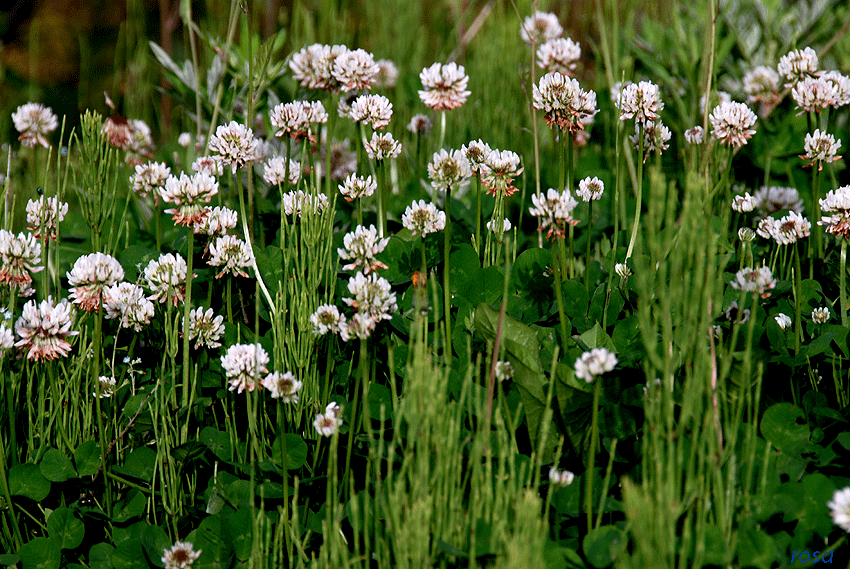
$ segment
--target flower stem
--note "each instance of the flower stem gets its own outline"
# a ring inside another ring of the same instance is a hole
[[[444,110],[440,112],[440,129],[439,144],[437,149],[438,151],[443,148],[444,143],[445,139],[446,125],[446,111]]]
[[[591,242],[593,219],[593,200],[588,202],[589,209],[588,218],[588,232],[586,237],[587,241],[585,263],[585,287],[589,295],[589,290],[590,282],[589,284],[590,266]]]
[[[840,302],[842,326],[846,327],[848,324],[846,287],[846,269],[847,247],[847,239],[842,239],[841,243],[840,266]]]
[[[636,207],[634,221],[626,256],[624,262],[628,262],[632,254],[636,240],[639,226],[641,210],[642,200],[643,170],[644,140],[644,127],[641,125],[639,136],[639,151],[637,169],[637,184]]]
[[[186,407],[190,401],[190,346],[189,323],[189,317],[191,310],[191,292],[193,276],[193,262],[194,230],[190,226],[189,231],[187,261],[186,293],[184,301],[183,322],[183,356],[182,360],[183,372],[182,406]]]
[[[813,180],[812,184],[813,200],[815,208],[815,220],[821,219],[820,198],[820,186],[821,174],[820,170],[813,168]],[[813,225],[813,232],[815,235],[815,247],[809,249],[810,253],[810,266],[813,265],[813,256],[816,252],[819,258],[823,258],[823,231],[820,226]]]
[[[477,190],[476,228],[475,237],[475,247],[480,259],[481,251],[481,221],[482,199],[482,195],[481,182],[479,176],[474,176]]]
[[[566,353],[566,344],[568,331],[564,311],[562,294],[561,289],[563,267],[559,259],[560,257],[559,252],[555,251],[555,246],[553,243],[552,257],[553,261],[555,286],[555,292],[558,309],[561,332],[561,345],[562,353]],[[558,248],[563,252],[563,237],[557,237]]]
[[[451,236],[450,207],[452,186],[448,185],[446,192],[445,209],[446,219],[444,234],[444,310],[446,337],[446,355],[449,360],[451,357],[451,304],[450,281],[450,258]]]
[[[592,412],[592,427],[589,451],[588,452],[588,461],[586,469],[587,482],[586,491],[586,511],[588,532],[592,527],[593,493],[593,486],[594,470],[596,454],[596,445],[599,434],[599,428],[598,424],[599,416],[599,406],[601,387],[601,378],[595,378],[593,405]]]

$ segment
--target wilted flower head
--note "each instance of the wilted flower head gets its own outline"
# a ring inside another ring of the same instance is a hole
[[[627,278],[633,274],[631,270],[626,263],[616,263],[614,268],[615,274],[624,279]]]
[[[324,304],[319,306],[310,318],[314,333],[319,337],[328,333],[338,333],[340,329],[345,323],[345,317],[341,314],[336,306],[328,304]]]
[[[769,291],[776,286],[776,279],[773,277],[771,269],[765,265],[759,268],[746,267],[736,273],[735,279],[729,282],[733,289],[748,292],[756,292],[763,298],[769,297],[771,293]]]
[[[753,241],[756,235],[756,234],[751,228],[747,227],[739,228],[737,233],[739,240],[743,243],[749,243]]]
[[[71,330],[73,317],[71,304],[64,299],[55,305],[51,296],[39,303],[33,300],[29,301],[24,305],[22,316],[16,321],[15,330],[20,339],[14,346],[28,350],[27,355],[28,360],[43,361],[66,357],[71,347],[68,337],[80,334]]]
[[[154,315],[155,309],[153,303],[145,297],[143,289],[137,285],[132,283],[123,282],[105,289],[103,296],[103,303],[107,319],[120,318],[120,326],[124,328],[133,328],[136,332],[141,331],[143,326],[148,324]]]
[[[545,42],[537,49],[537,65],[541,68],[545,69],[550,72],[556,71],[566,75],[572,76],[577,66],[577,63],[581,56],[581,51],[580,44],[569,38],[556,38]]]
[[[165,213],[171,214],[175,224],[187,226],[200,222],[206,214],[205,204],[209,203],[214,195],[218,193],[219,185],[213,176],[199,172],[189,176],[182,172],[179,177],[171,176],[166,180],[165,186],[160,188],[160,197],[167,203],[173,203],[176,207],[165,210]]]
[[[609,371],[613,370],[618,361],[616,355],[612,353],[605,348],[594,348],[589,351],[583,353],[581,357],[576,360],[575,365],[575,374],[577,378],[584,379],[587,383],[591,383],[598,377]]]
[[[57,226],[64,218],[68,211],[69,205],[65,202],[60,202],[57,197],[46,198],[42,195],[38,200],[28,200],[26,207],[27,216],[28,230],[32,231],[35,238],[51,239],[56,240],[58,235]]]
[[[436,206],[432,203],[427,203],[423,200],[413,202],[410,206],[408,206],[402,216],[402,222],[404,227],[411,231],[413,235],[421,234],[423,237],[428,234],[436,232],[444,229],[446,222],[446,216],[445,212],[437,210]]]
[[[337,249],[339,256],[344,260],[354,261],[342,267],[344,271],[361,270],[368,275],[371,271],[389,268],[385,264],[376,259],[375,255],[381,253],[389,242],[389,238],[379,239],[377,230],[373,224],[368,229],[359,224],[355,230],[346,234],[343,241],[344,248]]]
[[[253,258],[252,251],[244,241],[232,235],[225,235],[216,239],[210,246],[210,259],[208,265],[222,268],[215,278],[220,278],[225,275],[249,277],[244,269],[252,266]]]
[[[367,316],[376,322],[393,317],[391,313],[397,311],[396,295],[391,290],[389,281],[373,272],[367,276],[363,272],[358,272],[349,279],[348,286],[349,293],[353,294],[353,298],[344,298],[343,301],[348,305],[356,309],[359,314]]]
[[[521,25],[520,34],[523,41],[527,44],[539,44],[560,37],[563,33],[563,29],[554,13],[548,13],[537,11],[533,15],[526,17]]]
[[[562,487],[569,486],[573,481],[575,476],[572,472],[565,470],[559,470],[553,467],[549,472],[549,476],[550,484]]]
[[[402,147],[401,143],[395,140],[391,133],[378,134],[377,132],[373,132],[371,140],[366,142],[364,146],[367,154],[369,158],[379,161],[388,158],[396,158],[401,153]]]
[[[388,59],[381,59],[376,62],[378,68],[378,72],[372,85],[377,88],[391,88],[396,86],[399,74],[399,71],[394,62]]]
[[[96,312],[100,307],[107,288],[116,284],[124,278],[124,271],[118,260],[111,256],[99,252],[78,257],[71,271],[66,274],[71,289],[70,298],[73,304],[88,312]]]
[[[463,155],[469,162],[471,170],[476,174],[480,174],[481,167],[485,164],[492,150],[488,144],[479,139],[461,147],[461,152]]]
[[[234,175],[238,167],[244,166],[246,162],[255,161],[259,159],[258,142],[254,139],[253,130],[232,120],[228,125],[218,125],[215,134],[211,136],[208,145],[210,150],[216,152],[219,160],[225,165],[230,165]]]
[[[587,177],[579,182],[579,186],[576,193],[584,202],[588,202],[601,199],[604,189],[604,183],[596,177],[591,178]]]
[[[819,61],[817,53],[811,47],[807,47],[802,50],[793,50],[784,56],[780,58],[777,70],[779,74],[787,80],[786,88],[806,77],[811,76],[817,73]]]
[[[427,115],[421,114],[416,114],[411,119],[407,126],[408,131],[418,136],[428,136],[433,128],[433,123]]]
[[[205,346],[211,348],[217,348],[221,346],[220,340],[224,334],[224,318],[221,314],[216,316],[212,308],[205,309],[200,307],[190,312],[189,319],[189,340],[195,340],[195,348],[199,349]],[[184,335],[186,332],[185,321],[182,330]]]
[[[235,390],[241,394],[243,390],[253,391],[260,380],[262,374],[268,373],[266,367],[270,361],[268,354],[258,342],[254,344],[236,344],[229,347],[226,354],[221,357],[221,364],[230,385],[229,391]]]
[[[356,99],[352,104],[349,112],[349,116],[353,121],[371,125],[372,128],[376,130],[381,129],[387,126],[391,120],[393,107],[391,102],[383,95],[362,95]]]
[[[488,194],[494,195],[498,192],[509,197],[519,189],[512,185],[513,180],[523,172],[524,168],[520,167],[520,157],[514,152],[507,150],[502,151],[492,150],[487,156],[484,162],[480,167],[481,183],[488,187]]]
[[[812,166],[816,161],[818,164],[818,171],[822,170],[823,163],[828,163],[836,161],[842,157],[836,154],[841,146],[841,141],[836,141],[833,135],[821,131],[817,129],[812,133],[807,133],[805,140],[805,148],[806,154],[799,157],[810,161],[805,167]]]
[[[332,75],[332,71],[336,57],[349,50],[345,46],[339,45],[330,46],[319,44],[313,44],[301,50],[293,56],[289,63],[294,79],[300,82],[301,86],[310,89],[318,89],[337,90],[339,86],[338,82]]]
[[[213,208],[206,207],[206,213],[202,220],[194,225],[194,233],[199,234],[205,234],[209,236],[215,236],[224,235],[228,229],[236,228],[238,213],[225,207],[217,206]]]
[[[280,156],[275,156],[268,160],[264,166],[263,179],[270,185],[286,184],[293,185],[297,185],[301,176],[301,165],[296,161]],[[287,167],[288,169],[288,181],[287,178]]]
[[[285,403],[298,403],[299,398],[297,394],[303,386],[302,382],[296,379],[295,375],[290,372],[281,373],[276,371],[266,376],[262,381],[262,386],[269,390],[271,397],[275,399],[279,399]]]
[[[320,435],[328,437],[333,435],[342,423],[341,413],[338,403],[332,402],[327,405],[324,413],[316,415],[313,424]]]
[[[185,284],[188,271],[186,261],[182,256],[169,253],[160,255],[158,259],[150,261],[143,271],[146,284],[154,293],[148,298],[153,301],[159,300],[160,303],[170,302],[175,306],[185,298]]]
[[[12,119],[16,129],[20,134],[19,139],[24,147],[34,147],[37,143],[48,149],[50,145],[45,136],[58,129],[58,119],[51,109],[39,103],[27,103],[18,107],[12,115]]]
[[[136,119],[129,120],[118,115],[112,115],[106,119],[101,127],[101,131],[108,140],[111,145],[120,149],[126,151],[125,162],[134,165],[143,164],[143,157],[149,159],[153,157],[153,140],[150,127],[144,121]]]
[[[798,116],[807,113],[819,113],[824,109],[836,105],[840,95],[837,84],[822,77],[806,77],[794,85],[791,92],[792,97],[796,104],[796,108],[799,109]]]
[[[339,84],[340,89],[345,92],[366,90],[370,89],[379,71],[379,67],[375,62],[372,54],[362,49],[347,50],[339,54],[334,60],[331,73],[333,77]]]
[[[723,102],[715,108],[708,118],[713,128],[712,135],[723,143],[732,146],[739,147],[747,143],[748,139],[754,135],[756,131],[752,129],[757,119],[755,114],[744,103],[730,102]]]
[[[702,144],[704,140],[704,129],[700,126],[696,126],[691,129],[685,131],[684,135],[686,140],[689,144],[698,145]]]
[[[817,324],[824,324],[829,320],[830,316],[830,311],[828,307],[818,307],[813,310],[811,316],[813,321]]]
[[[648,81],[642,81],[636,84],[632,82],[624,86],[620,98],[614,103],[619,105],[620,111],[620,120],[624,121],[634,118],[637,123],[645,125],[655,122],[659,117],[659,112],[664,109],[664,104],[661,99],[659,86]]]
[[[776,71],[769,67],[765,66],[757,66],[745,74],[743,78],[743,89],[747,97],[747,103],[751,104],[760,103],[763,105],[769,105],[778,101],[778,91],[780,78]]]
[[[345,179],[344,183],[338,186],[341,193],[346,201],[351,202],[356,199],[371,196],[377,188],[376,182],[369,176],[365,178],[351,174]]]
[[[195,561],[200,557],[202,550],[194,550],[192,543],[178,541],[170,548],[164,550],[161,560],[166,569],[190,569]]]
[[[305,211],[315,215],[321,214],[329,205],[328,197],[321,193],[314,195],[300,190],[287,192],[283,196],[282,205],[284,212],[287,216],[295,216],[300,218]]]
[[[740,310],[740,307],[736,301],[732,301],[729,306],[725,311],[725,315],[726,319],[734,323],[741,324],[748,322],[752,311],[749,309]]]
[[[787,315],[783,313],[780,313],[776,315],[775,314],[774,318],[776,322],[780,327],[780,328],[784,330],[791,326],[792,322],[791,318]]]
[[[467,89],[468,79],[464,67],[452,62],[444,65],[436,63],[420,72],[420,77],[423,87],[418,93],[423,103],[430,108],[438,111],[456,109],[465,103],[470,93]]]
[[[459,186],[467,183],[472,174],[469,163],[460,150],[453,150],[447,151],[442,148],[439,152],[435,152],[431,161],[428,165],[428,172],[432,187],[437,190],[444,192],[451,188],[456,188]]]
[[[733,197],[732,208],[735,212],[744,213],[751,212],[755,206],[755,199],[749,193],[745,193],[742,195],[737,195]]]
[[[545,197],[541,194],[532,194],[533,207],[528,209],[530,214],[538,217],[540,224],[539,230],[547,229],[547,236],[551,241],[556,237],[564,237],[567,225],[576,225],[580,223],[571,216],[572,212],[578,204],[567,189],[562,193],[550,188]]]
[[[587,120],[597,113],[595,92],[581,90],[578,81],[557,72],[552,72],[541,77],[538,84],[533,86],[533,108],[546,112],[544,119],[550,127],[557,127],[575,136],[578,131],[583,130]]]
[[[22,232],[16,235],[4,229],[0,229],[0,284],[6,284],[26,288],[33,281],[28,272],[40,272],[44,267],[38,265],[41,261],[41,245],[34,235]]]
[[[827,503],[833,522],[846,532],[850,533],[850,486],[834,491],[832,500]]]

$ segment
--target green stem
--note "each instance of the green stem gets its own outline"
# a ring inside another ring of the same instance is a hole
[[[598,418],[599,420],[599,404],[601,388],[601,378],[597,377],[595,379],[592,415],[592,428],[586,473],[587,477],[586,498],[586,507],[587,525],[588,531],[592,528],[593,492],[593,486],[594,470],[596,454],[596,446],[599,433]]]
[[[566,353],[567,336],[568,332],[566,322],[561,289],[562,273],[563,268],[559,259],[559,253],[555,250],[555,246],[553,243],[552,254],[554,273],[555,292],[558,309],[561,332],[561,349],[562,353]],[[557,240],[559,249],[563,250],[563,238],[558,236]]]
[[[450,362],[451,356],[451,346],[452,342],[451,329],[451,304],[450,281],[450,257],[451,235],[451,217],[450,213],[451,195],[452,186],[448,186],[446,192],[445,204],[446,222],[444,232],[444,267],[443,271],[444,281],[444,310],[446,337],[446,357]],[[445,112],[443,110],[443,117]]]
[[[820,190],[821,172],[816,169],[813,172],[813,181],[812,185],[813,197],[813,201],[815,208],[815,219],[818,220],[821,218],[820,199]],[[815,235],[815,244],[816,253],[820,259],[823,257],[823,231],[819,225],[812,228]],[[813,265],[813,255],[815,251],[810,247],[810,265]]]
[[[639,134],[639,150],[637,170],[637,186],[636,205],[634,221],[626,256],[624,262],[628,262],[633,252],[639,227],[642,202],[643,168],[644,142],[644,129],[642,125]]]
[[[846,286],[846,269],[847,247],[847,239],[842,239],[841,243],[840,266],[840,302],[842,326],[847,327],[848,323],[847,305]]]
[[[281,466],[284,502],[283,506],[284,512],[283,511],[284,537],[288,551],[290,547],[289,522],[290,520],[289,511],[289,502],[288,498],[289,490],[287,459],[287,453],[286,434],[284,416],[284,404],[278,399],[277,406],[278,438],[280,443],[281,457]]]
[[[438,151],[444,147],[445,136],[446,128],[446,111],[444,110],[440,112],[440,129],[439,144],[437,150]]]
[[[802,276],[799,250],[796,242],[794,248],[795,265],[794,269],[795,301],[795,355],[799,353],[801,344],[802,334],[801,307],[802,305],[802,295],[801,286]]]
[[[589,290],[590,282],[589,284],[590,267],[591,245],[591,241],[593,222],[593,200],[588,202],[589,211],[588,216],[588,232],[586,237],[587,241],[585,263],[585,287],[589,295]]]
[[[481,251],[481,229],[482,191],[480,177],[477,175],[474,177],[477,190],[476,228],[475,237],[475,247],[480,259]]]
[[[183,370],[182,406],[185,407],[189,405],[190,399],[190,343],[189,326],[192,296],[193,266],[194,231],[190,226],[189,231],[187,258],[187,265],[186,290],[184,302],[183,321],[183,356],[182,360]]]

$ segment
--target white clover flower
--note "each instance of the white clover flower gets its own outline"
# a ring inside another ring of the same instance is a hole
[[[541,194],[532,194],[533,207],[529,208],[529,213],[539,219],[540,225],[539,230],[547,229],[547,236],[551,241],[556,237],[564,237],[567,225],[576,225],[580,223],[571,216],[572,212],[578,204],[567,189],[562,193],[550,188],[545,197]]]
[[[491,220],[486,223],[486,227],[490,232],[497,233],[498,224],[497,224],[496,220]],[[512,229],[512,225],[510,221],[506,217],[502,221],[502,233],[508,232]]]
[[[760,215],[765,216],[785,210],[790,210],[799,213],[803,212],[803,203],[797,190],[791,187],[763,186],[754,194],[756,206],[759,209]]]
[[[206,214],[205,204],[209,203],[214,195],[218,193],[219,185],[213,176],[199,171],[190,177],[181,172],[180,177],[171,176],[165,181],[165,186],[160,188],[159,193],[164,202],[174,204],[176,207],[165,210],[165,213],[171,214],[175,224],[187,226],[200,222]]]
[[[762,298],[766,298],[770,296],[770,290],[776,287],[776,280],[773,276],[770,268],[766,266],[756,268],[746,267],[736,273],[735,279],[729,282],[733,289],[748,292],[757,292]]]
[[[67,356],[71,346],[67,338],[80,334],[72,329],[73,321],[73,310],[71,304],[64,298],[56,305],[51,296],[39,303],[33,300],[27,302],[24,306],[21,317],[15,322],[15,331],[20,340],[15,343],[16,347],[27,349],[27,360],[45,361]]]
[[[365,143],[364,147],[369,158],[378,161],[388,158],[394,158],[398,157],[402,149],[401,143],[395,140],[391,133],[378,134],[377,132],[373,132],[371,139]]]
[[[359,314],[367,316],[377,323],[382,320],[392,318],[392,313],[398,310],[395,293],[391,289],[389,281],[373,272],[367,276],[362,272],[357,272],[348,282],[348,289],[353,298],[344,298],[343,301],[348,305],[356,309]]]
[[[791,92],[792,97],[796,104],[796,108],[799,109],[798,116],[807,113],[820,113],[822,110],[835,105],[840,95],[837,84],[822,77],[806,77],[794,85]]]
[[[0,229],[0,284],[6,284],[26,289],[33,280],[27,271],[35,273],[45,269],[40,265],[42,247],[34,235],[22,232],[17,235],[4,229]]]
[[[745,74],[742,81],[744,93],[747,95],[747,103],[752,104],[758,103],[765,104],[772,104],[778,100],[778,91],[780,78],[777,72],[771,68],[766,66],[757,66]]]
[[[152,301],[158,300],[162,303],[169,302],[174,306],[183,301],[185,294],[185,286],[188,270],[186,262],[182,256],[169,253],[160,255],[158,259],[150,261],[144,270],[144,277],[147,287],[151,289],[153,293],[148,299]]]
[[[576,193],[584,202],[588,202],[601,199],[604,189],[604,183],[596,177],[587,177],[579,182],[579,186]]]
[[[124,160],[132,165],[143,164],[142,157],[153,158],[153,140],[150,127],[143,120],[127,120],[117,115],[113,115],[107,118],[101,127],[101,132],[108,140],[111,145],[127,152]]]
[[[467,89],[469,79],[463,66],[459,66],[454,62],[443,65],[438,62],[422,70],[419,75],[424,89],[417,92],[423,103],[431,109],[439,111],[455,109],[464,104],[471,93]]]
[[[297,185],[301,177],[301,165],[296,161],[286,158],[282,156],[276,156],[269,159],[264,166],[263,179],[270,185],[286,184],[293,185]],[[287,178],[287,166],[288,168],[288,181]]]
[[[770,228],[770,236],[780,245],[794,244],[798,239],[810,236],[811,227],[811,223],[799,214],[795,212],[789,212],[789,214],[774,222]]]
[[[105,290],[121,281],[124,277],[124,271],[118,260],[111,256],[99,252],[78,257],[71,271],[66,274],[71,290],[69,297],[73,304],[88,312],[97,312],[103,301]]]
[[[354,261],[342,267],[344,271],[355,270],[362,270],[367,275],[372,271],[389,268],[385,264],[376,259],[375,255],[381,253],[389,242],[389,238],[380,239],[376,228],[373,224],[368,228],[358,225],[355,230],[346,234],[343,240],[344,248],[337,248],[338,255],[344,260]]]
[[[92,393],[93,396],[101,398],[111,398],[117,390],[117,382],[114,376],[100,376],[98,379],[98,390]]]
[[[365,178],[350,174],[338,188],[346,201],[351,202],[357,199],[373,195],[377,188],[377,183],[369,176]]]
[[[295,216],[300,218],[305,211],[317,215],[321,214],[329,205],[329,201],[326,195],[320,193],[315,195],[300,190],[287,192],[283,196],[282,205],[284,212],[287,216]]]
[[[614,269],[616,274],[623,279],[627,278],[633,274],[631,270],[626,263],[616,263]]]
[[[238,215],[236,211],[223,207],[217,206],[213,208],[205,208],[206,212],[201,221],[194,224],[194,234],[205,234],[209,236],[220,236],[225,234],[228,230],[236,227]]]
[[[520,35],[523,41],[527,44],[540,44],[559,37],[563,34],[563,29],[554,13],[548,13],[537,11],[532,15],[525,18],[520,28]]]
[[[182,132],[178,137],[178,143],[181,147],[186,148],[191,144],[192,140],[192,135],[188,132]]]
[[[356,313],[349,319],[342,324],[339,331],[341,339],[346,342],[358,339],[364,340],[369,338],[374,330],[377,322],[367,314]]]
[[[829,71],[821,74],[821,78],[826,81],[834,83],[835,89],[835,95],[832,105],[835,109],[850,104],[850,79],[837,71]]]
[[[28,200],[26,207],[28,230],[34,232],[33,235],[36,239],[43,238],[56,240],[58,235],[57,227],[63,220],[68,211],[69,207],[68,203],[59,201],[57,197],[46,198],[42,195],[38,200]]]
[[[161,560],[166,569],[191,569],[194,562],[200,557],[202,550],[194,550],[192,543],[188,542],[176,541],[172,547],[164,550]]]
[[[259,160],[258,142],[254,138],[252,129],[232,121],[227,125],[218,125],[215,134],[211,136],[208,145],[209,149],[217,153],[218,159],[226,166],[231,166],[233,175],[238,167],[244,166],[246,162]]]
[[[552,485],[563,487],[571,485],[575,477],[574,473],[566,470],[559,470],[553,467],[549,470],[549,480]]]
[[[416,114],[411,119],[407,126],[407,130],[418,136],[428,136],[433,128],[433,123],[427,115],[421,114]]]
[[[6,351],[13,348],[15,343],[14,336],[12,330],[4,325],[0,325],[0,359],[4,356]]]
[[[644,125],[652,123],[659,119],[659,112],[664,109],[664,103],[661,98],[659,86],[648,81],[642,81],[636,84],[632,82],[624,86],[617,102],[620,110],[620,120],[624,121],[634,118],[637,123]]]
[[[757,119],[756,115],[743,103],[731,102],[723,102],[715,108],[709,118],[712,128],[712,135],[723,143],[732,146],[739,147],[747,143],[748,139],[752,137],[756,131],[752,129]]]
[[[224,316],[215,314],[212,308],[205,309],[200,307],[190,312],[189,319],[189,340],[195,340],[195,348],[199,349],[203,347],[216,348],[221,346],[220,340],[224,334]],[[182,327],[183,334],[186,334],[185,320]]]
[[[120,318],[120,326],[124,328],[132,328],[137,332],[142,330],[143,326],[149,324],[154,315],[155,310],[154,305],[150,300],[146,298],[143,289],[137,285],[132,283],[123,282],[105,289],[103,297],[103,304],[107,319]]]
[[[741,311],[737,302],[736,301],[732,301],[729,307],[725,311],[725,316],[727,320],[739,324],[743,324],[749,321],[751,312],[750,309],[745,309]]]
[[[825,197],[819,200],[822,213],[831,215],[825,215],[817,223],[822,226],[826,226],[826,232],[838,236],[846,238],[850,235],[850,186],[843,186],[833,190],[829,191]]]
[[[421,234],[423,236],[445,229],[446,219],[445,212],[437,210],[433,203],[427,203],[423,200],[413,202],[410,206],[408,206],[402,216],[402,223],[404,227],[411,231],[413,235]]]
[[[811,166],[817,161],[819,172],[823,167],[823,163],[828,163],[836,161],[842,157],[837,153],[841,146],[841,140],[836,141],[833,135],[816,129],[813,133],[807,133],[805,140],[805,155],[801,155],[800,158],[811,161],[804,166]]]
[[[699,126],[694,127],[685,131],[685,138],[687,143],[694,145],[701,145],[704,141],[704,131],[703,127]]]
[[[737,195],[733,197],[732,206],[733,210],[740,213],[747,213],[752,211],[755,206],[755,199],[748,192],[741,195]]]
[[[369,125],[376,130],[381,129],[387,126],[391,119],[393,111],[393,106],[387,97],[380,95],[363,95],[354,100],[349,111],[349,117],[354,121]]]
[[[791,318],[787,315],[783,313],[780,313],[776,315],[775,314],[774,318],[776,322],[780,327],[780,328],[784,330],[791,326],[792,322]]]
[[[298,403],[299,399],[297,394],[304,384],[300,381],[289,371],[282,373],[275,371],[266,376],[261,382],[262,386],[269,390],[272,398],[279,399],[285,403]]]
[[[12,119],[16,129],[20,134],[19,139],[24,147],[34,147],[37,143],[48,149],[50,145],[45,136],[58,129],[58,119],[51,109],[39,103],[27,103],[18,107],[12,115]]]
[[[219,176],[223,175],[224,169],[221,161],[212,156],[201,156],[194,161],[191,166],[193,172],[206,174],[210,176]]]
[[[215,278],[220,278],[225,275],[249,277],[244,269],[252,266],[253,260],[253,254],[246,242],[232,235],[225,235],[216,239],[210,246],[210,259],[207,263],[211,266],[222,268]]]
[[[532,86],[533,102],[534,109],[545,111],[544,121],[552,128],[556,127],[569,132],[574,136],[580,131],[584,130],[585,124],[597,113],[595,92],[582,90],[577,80],[557,72],[545,74],[537,84]]]
[[[334,90],[338,89],[338,83],[331,73],[335,59],[347,50],[346,46],[337,45],[331,46],[319,44],[313,44],[294,54],[290,61],[289,66],[293,73],[293,77],[303,87],[311,89],[321,89]]]
[[[158,195],[161,187],[164,186],[171,173],[171,169],[164,163],[149,162],[135,166],[135,174],[129,178],[133,191],[144,199],[150,192]]]
[[[266,367],[270,361],[268,354],[259,343],[253,344],[236,344],[229,347],[226,354],[221,357],[221,364],[230,385],[229,391],[237,390],[240,395],[243,390],[253,391],[260,382],[261,375],[269,373]]]
[[[342,326],[344,326],[346,321],[345,317],[341,314],[336,306],[328,304],[324,304],[319,306],[316,310],[310,317],[310,321],[313,327],[313,331],[318,337],[329,333],[339,333]]]
[[[461,147],[461,152],[466,159],[467,159],[474,174],[480,174],[482,168],[486,162],[492,150],[490,146],[479,139]]]
[[[583,353],[581,357],[577,359],[574,365],[576,377],[583,379],[588,383],[592,383],[596,378],[614,369],[618,361],[616,355],[612,353],[605,348],[594,348],[589,351]]]
[[[780,59],[777,69],[778,73],[788,81],[785,86],[788,87],[806,77],[811,76],[817,73],[819,62],[817,54],[812,48],[807,47],[802,50],[793,50]]]
[[[362,49],[346,50],[334,59],[331,75],[339,84],[340,89],[344,92],[369,90],[376,78],[380,69],[375,62],[372,54]]]
[[[630,142],[632,142],[636,151],[640,151],[640,133],[643,132],[643,146],[644,154],[643,161],[645,162],[649,155],[656,150],[660,153],[669,147],[668,143],[672,135],[669,129],[660,120],[653,123],[647,123],[642,126],[635,122],[635,135],[629,135]]]
[[[297,139],[303,138],[308,136],[312,124],[322,124],[327,122],[328,115],[321,101],[295,101],[276,105],[270,112],[270,121],[272,126],[277,129],[274,136],[279,137],[287,136]]]
[[[507,197],[513,195],[518,189],[511,182],[525,170],[520,166],[521,162],[519,155],[512,151],[506,150],[492,150],[486,157],[484,163],[480,165],[479,172],[482,184],[488,188],[487,194],[495,195],[500,193]]]
[[[545,42],[537,50],[537,66],[551,72],[556,71],[566,75],[572,76],[577,66],[578,61],[581,57],[581,51],[580,44],[569,38],[556,38]]]
[[[394,62],[388,59],[381,59],[375,62],[378,67],[378,72],[372,85],[377,88],[392,88],[396,86],[400,72]]]
[[[828,307],[818,307],[812,311],[811,315],[813,322],[819,324],[823,324],[829,320],[830,316],[830,311]]]
[[[332,401],[326,408],[324,414],[316,414],[313,424],[320,435],[327,437],[332,436],[342,424],[343,420],[340,416],[341,412],[338,404]]]
[[[837,490],[835,490],[831,501],[827,503],[834,523],[846,532],[850,533],[850,486]]]
[[[512,379],[514,374],[514,369],[509,361],[497,361],[495,368],[495,375],[496,379],[503,382]]]
[[[740,241],[744,243],[749,243],[754,240],[756,234],[751,228],[747,227],[743,227],[738,230],[737,234]]]
[[[434,189],[445,192],[449,189],[454,188],[467,184],[472,175],[472,172],[468,161],[463,155],[460,150],[455,150],[447,151],[442,148],[439,152],[435,152],[431,161],[427,167],[431,185]]]

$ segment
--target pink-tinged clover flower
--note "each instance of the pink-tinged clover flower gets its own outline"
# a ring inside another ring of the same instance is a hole
[[[717,106],[708,118],[713,128],[712,135],[724,144],[737,147],[743,146],[757,132],[751,128],[755,125],[757,117],[745,104],[734,102],[724,102]]]
[[[26,208],[27,216],[28,230],[34,232],[33,234],[36,239],[49,239],[56,240],[58,237],[58,223],[62,222],[69,209],[68,203],[59,201],[57,197],[44,198],[46,196],[40,196],[38,200],[28,200]]]
[[[463,105],[471,93],[467,89],[469,79],[463,66],[458,66],[455,62],[445,64],[435,63],[420,72],[420,79],[424,88],[418,92],[420,98],[425,105],[434,110],[441,111],[454,109]]]
[[[15,328],[16,333],[20,340],[14,345],[27,351],[27,359],[38,361],[46,361],[68,356],[71,345],[67,339],[80,333],[72,330],[73,320],[73,310],[71,304],[64,299],[55,305],[51,296],[39,303],[33,300],[29,301],[24,305],[22,316],[16,321]]]
[[[355,230],[346,234],[343,241],[344,248],[336,249],[342,260],[353,261],[342,268],[346,271],[355,270],[361,270],[367,275],[372,271],[388,268],[386,264],[378,260],[375,256],[383,251],[390,239],[388,238],[379,239],[377,229],[373,225],[368,228],[358,225]]]
[[[37,143],[46,148],[51,145],[45,137],[58,128],[58,119],[51,109],[39,103],[27,103],[17,108],[11,116],[16,129],[20,134],[19,139],[24,147],[34,147]]]
[[[174,204],[175,207],[165,210],[165,213],[172,214],[172,218],[175,224],[187,226],[202,222],[207,213],[206,205],[211,201],[212,197],[218,193],[219,185],[213,176],[200,172],[196,173],[190,177],[181,172],[180,177],[170,176],[166,181],[164,187],[159,188],[160,196],[164,202]]]
[[[78,257],[71,271],[66,274],[71,289],[70,298],[73,304],[88,312],[97,312],[103,301],[106,289],[120,282],[124,277],[124,270],[116,258],[100,252]]]
[[[261,375],[269,373],[266,367],[270,361],[268,354],[259,343],[253,344],[236,344],[229,347],[226,354],[221,357],[221,364],[230,385],[229,391],[236,390],[240,395],[245,389],[252,392],[261,381]]]
[[[232,120],[228,125],[218,125],[215,134],[210,137],[208,148],[217,154],[217,158],[226,166],[231,166],[232,174],[236,174],[236,169],[243,166],[248,162],[256,161],[260,158],[259,149],[259,141],[254,139],[253,130]]]
[[[123,282],[105,289],[103,297],[103,303],[107,319],[119,318],[119,325],[123,328],[132,328],[137,332],[142,330],[153,318],[155,310],[154,304],[146,297],[142,288],[134,283]]]

